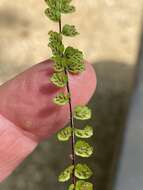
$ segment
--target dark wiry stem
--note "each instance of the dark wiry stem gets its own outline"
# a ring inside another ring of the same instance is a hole
[[[72,129],[72,136],[71,140],[72,148],[72,164],[74,167],[72,175],[72,182],[74,185],[75,188],[76,182],[76,178],[74,174],[75,173],[75,169],[76,159],[74,149],[75,141],[74,126],[74,120],[73,116],[72,103],[71,94],[69,82],[69,77],[67,83],[67,84],[66,86],[68,94],[70,95],[69,99],[69,103],[70,119],[70,125]],[[61,19],[59,21],[59,33],[63,32],[62,31],[62,28]],[[65,73],[67,76],[68,78],[68,73],[66,69],[65,68]]]

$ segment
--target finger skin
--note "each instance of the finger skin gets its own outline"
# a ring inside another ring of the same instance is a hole
[[[55,86],[50,82],[50,78],[53,73],[53,61],[47,60],[34,66],[17,76],[0,87],[0,154],[0,181],[4,180],[35,148],[39,142],[46,139],[61,128],[68,123],[69,119],[69,109],[68,105],[64,106],[58,106],[54,104],[52,100],[58,92],[66,91],[66,89],[61,89]],[[78,104],[82,105],[87,103],[93,94],[95,90],[96,86],[96,78],[95,73],[91,65],[86,62],[86,70],[82,73],[78,75],[69,75],[70,86],[72,98],[72,103],[73,107]]]
[[[0,115],[0,182],[1,182],[8,176],[9,176],[16,167],[35,149],[38,143],[24,134],[20,128],[16,126],[4,117]]]
[[[24,72],[13,79],[4,84],[0,89],[0,99],[1,97],[0,113],[21,128],[33,134],[39,140],[45,139],[58,130],[63,127],[69,120],[69,109],[68,105],[64,106],[58,106],[53,103],[53,98],[60,92],[65,91],[66,90],[57,87],[51,83],[50,78],[53,73],[53,63],[49,60],[36,65]],[[96,79],[94,70],[90,64],[86,62],[86,70],[82,73],[78,75],[69,75],[70,84],[70,88],[72,93],[72,103],[73,107],[78,104],[86,104],[93,94],[95,90],[96,84]]]

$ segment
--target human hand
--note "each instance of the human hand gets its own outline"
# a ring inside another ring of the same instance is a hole
[[[33,150],[39,142],[46,139],[61,128],[67,124],[69,120],[69,116],[68,105],[62,106],[61,107],[56,105],[52,102],[53,97],[62,90],[64,90],[54,86],[49,80],[53,72],[52,61],[48,60],[34,66],[20,74],[13,79],[7,82],[0,87],[0,112],[1,116],[0,123],[0,155],[2,155],[0,158],[0,181],[10,174],[27,155],[33,151]],[[96,77],[94,71],[92,67],[89,63],[86,63],[86,70],[82,73],[78,75],[69,75],[71,92],[72,98],[72,102],[73,106],[80,104],[86,104],[91,97],[96,87]],[[9,122],[3,122],[4,117]],[[6,149],[8,145],[10,148]],[[9,161],[5,159],[10,159]]]

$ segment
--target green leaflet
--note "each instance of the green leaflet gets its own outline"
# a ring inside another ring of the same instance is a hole
[[[73,165],[72,165],[68,167],[62,172],[61,173],[59,176],[58,181],[60,182],[64,182],[69,180],[73,171],[74,167]]]
[[[55,85],[59,87],[65,87],[67,83],[68,78],[67,77],[65,74],[66,73],[60,72],[62,73],[54,73],[50,80],[51,80],[51,82]]]
[[[85,164],[77,164],[75,170],[75,176],[79,179],[89,179],[92,175],[93,174],[90,168]]]
[[[75,127],[74,132],[75,130],[75,135],[79,138],[89,138],[93,135],[93,131],[92,127],[87,125],[83,130],[81,129],[76,129]],[[63,129],[58,133],[58,139],[61,141],[65,141],[69,140],[69,139],[71,136],[72,132],[71,127],[67,127]]]
[[[66,49],[64,56],[56,55],[52,57],[52,59],[55,63],[54,65],[54,69],[56,72],[60,72],[65,70],[66,69],[70,72],[74,73],[75,74],[82,72],[84,69],[85,71],[85,65],[83,61],[83,56],[81,51],[80,53],[80,51],[75,49],[75,51],[71,51],[70,53],[70,49]]]
[[[75,150],[75,154],[78,156],[84,157],[88,157],[87,158],[91,156],[93,152],[93,147],[91,146],[86,142],[82,140],[78,140],[75,145],[75,149],[73,150]]]
[[[92,127],[87,125],[87,127],[86,125],[84,129],[75,129],[75,135],[79,138],[90,138],[93,134],[93,128]]]
[[[71,131],[72,131],[71,127],[67,127],[63,129],[57,134],[57,136],[59,141],[68,141],[71,136]]]
[[[69,46],[69,47],[66,48],[65,53],[65,57],[66,57],[71,60],[73,59],[74,60],[77,62],[82,62],[83,60],[83,53],[77,49],[74,48]]]
[[[74,74],[77,74],[83,72],[85,69],[85,65],[82,63],[78,63],[78,64],[75,62],[70,62],[68,66],[68,71]]]
[[[65,58],[57,55],[58,56],[53,56],[52,59],[54,62],[54,69],[56,72],[60,72],[64,71],[65,67]]]
[[[57,95],[53,100],[54,103],[58,105],[62,106],[68,103],[69,101],[69,95],[62,93],[61,93]]]
[[[50,41],[48,45],[51,49],[54,56],[58,56],[62,57],[62,55],[64,51],[64,45],[62,43],[62,35],[56,32],[50,31],[49,34],[50,36],[49,41]]]
[[[50,36],[49,41],[52,42],[61,44],[62,42],[62,35],[56,32],[50,31],[49,34]]]
[[[67,70],[72,73],[76,74],[81,72],[85,70],[85,66],[84,62],[83,53],[77,49],[75,49],[71,47],[67,47],[65,51],[64,55],[67,60]]]
[[[71,184],[68,189],[69,190],[76,190],[74,188],[74,184]]]
[[[45,0],[45,1],[49,7],[49,8],[53,10],[58,11],[61,13],[70,13],[75,12],[75,7],[71,5],[70,6],[71,0]]]
[[[75,189],[74,188],[74,184],[72,184],[70,185],[68,190],[88,190],[93,190],[93,184],[92,183],[81,180],[79,180],[76,182],[76,185]]]
[[[62,33],[63,35],[73,37],[79,34],[76,29],[74,25],[70,25],[66,24],[66,26],[65,24],[62,30]]]
[[[79,120],[86,120],[91,118],[91,109],[90,109],[86,106],[76,106],[74,110],[74,118],[78,119]]]
[[[76,6],[70,5],[71,0],[60,0],[62,1],[61,6],[61,13],[65,14],[70,13],[71,13],[75,12],[76,8],[74,7]]]
[[[50,8],[55,9],[60,11],[61,4],[63,0],[45,0],[45,1]]]
[[[46,16],[51,20],[55,22],[58,22],[60,19],[61,18],[61,14],[58,10],[54,9],[47,8],[45,11]]]
[[[49,7],[49,9],[48,7],[45,11],[46,16],[51,20],[55,22],[58,22],[60,20],[61,16],[61,9],[60,11],[61,4],[61,0],[45,0],[45,1]]]
[[[93,190],[93,184],[89,182],[86,182],[82,180],[80,180],[76,182],[76,186],[75,190]]]
[[[60,2],[56,0],[45,0],[45,1],[50,8],[57,8],[57,2]]]
[[[62,13],[68,14],[66,13],[71,13],[75,12],[76,8],[74,6],[70,5],[64,5],[66,6],[62,6],[61,14]]]

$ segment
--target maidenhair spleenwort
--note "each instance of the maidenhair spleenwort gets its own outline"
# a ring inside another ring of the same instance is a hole
[[[78,105],[72,109],[72,98],[70,88],[70,81],[67,73],[75,74],[79,74],[85,70],[84,57],[82,51],[70,46],[66,47],[63,43],[63,37],[74,37],[79,34],[74,25],[66,24],[62,26],[62,15],[75,12],[76,8],[71,4],[73,0],[45,0],[47,7],[45,11],[46,16],[51,20],[57,23],[60,31],[49,31],[49,42],[48,46],[52,49],[52,59],[54,63],[53,67],[54,71],[53,75],[51,78],[51,82],[58,87],[63,89],[63,92],[58,94],[54,97],[53,102],[58,106],[64,106],[65,104],[69,104],[70,122],[69,126],[63,129],[57,134],[58,140],[63,142],[71,140],[71,158],[72,162],[71,165],[66,167],[60,174],[58,178],[58,182],[68,182],[71,178],[71,184],[68,188],[68,190],[93,190],[93,184],[87,180],[93,175],[91,168],[87,164],[81,163],[77,163],[76,157],[83,157],[87,158],[91,156],[93,152],[93,148],[86,140],[93,135],[93,130],[92,126],[86,125],[83,129],[79,129],[75,127],[75,120],[89,120],[92,115],[91,109],[87,107],[89,106]]]

